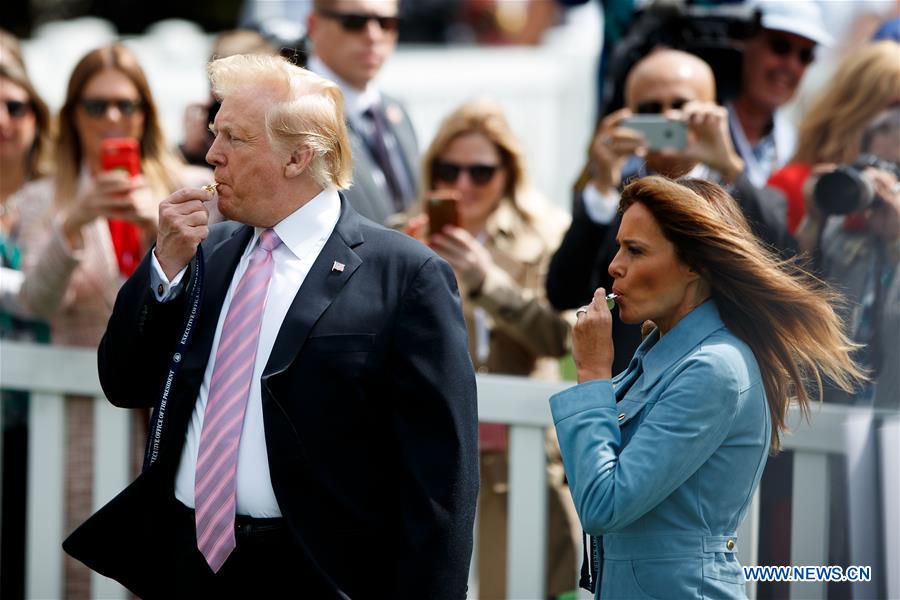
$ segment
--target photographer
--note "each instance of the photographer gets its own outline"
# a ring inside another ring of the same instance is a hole
[[[828,83],[817,96],[806,112],[798,128],[797,148],[789,164],[777,171],[770,177],[768,185],[781,190],[787,197],[787,224],[790,232],[795,233],[805,213],[805,199],[804,186],[816,164],[853,164],[864,145],[864,134],[877,117],[900,99],[900,70],[898,64],[900,45],[893,40],[865,44],[849,53],[834,72]]]
[[[823,165],[807,184],[807,215],[797,234],[802,248],[818,257],[821,275],[847,297],[845,316],[854,340],[862,346],[858,352],[859,361],[871,370],[871,382],[852,396],[839,390],[826,388],[825,401],[870,405],[896,409],[900,395],[897,366],[900,362],[900,350],[896,341],[900,335],[900,275],[897,268],[900,261],[900,116],[900,107],[895,107],[878,116],[865,132],[863,152],[854,164],[833,168]]]
[[[626,108],[613,112],[601,120],[589,150],[587,163],[576,185],[572,224],[551,262],[547,277],[547,297],[558,310],[575,308],[589,302],[597,286],[610,289],[612,281],[607,270],[617,248],[619,189],[632,177],[657,173],[673,178],[686,176],[731,184],[745,214],[757,235],[777,248],[790,248],[792,243],[783,224],[784,204],[779,194],[764,199],[749,181],[729,135],[727,110],[715,103],[716,82],[709,65],[696,56],[678,50],[658,49],[639,62],[630,70],[625,86]],[[624,324],[617,319],[613,321],[613,337],[616,348],[613,372],[618,373],[627,366],[627,360],[640,342],[640,326]],[[638,129],[639,124],[628,120],[635,116],[669,117],[670,121],[655,131]],[[676,140],[679,127],[684,135],[673,143],[655,143],[669,131]]]

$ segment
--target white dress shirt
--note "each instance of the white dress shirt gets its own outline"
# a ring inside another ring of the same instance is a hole
[[[255,364],[238,452],[237,481],[237,514],[261,518],[282,516],[271,484],[261,403],[261,377],[284,319],[297,293],[335,226],[340,214],[340,199],[335,188],[328,188],[276,225],[274,229],[283,243],[273,251],[274,268],[263,313]],[[262,229],[257,227],[237,266],[220,312],[209,360],[189,426],[175,482],[175,497],[190,509],[195,506],[194,495],[195,469],[210,383],[224,321],[237,286],[248,266],[251,253],[255,248]],[[154,256],[151,283],[153,291],[159,296],[159,283],[164,284],[163,296],[176,294],[183,272],[173,279],[171,287]]]

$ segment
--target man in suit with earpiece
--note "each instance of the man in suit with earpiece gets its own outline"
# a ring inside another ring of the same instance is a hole
[[[337,83],[344,93],[348,126],[354,155],[353,186],[345,193],[351,204],[360,214],[382,224],[388,217],[409,208],[417,196],[419,152],[414,129],[404,108],[397,100],[382,93],[373,82],[385,62],[395,50],[398,36],[398,2],[394,0],[315,0],[307,24],[312,50],[307,67],[318,74]]]
[[[351,160],[340,91],[336,85],[279,57],[237,55],[210,64],[211,87],[222,104],[213,124],[215,138],[206,158],[215,168],[219,209],[229,222],[208,226],[208,190],[180,189],[161,203],[158,242],[120,292],[99,351],[100,379],[108,399],[117,406],[155,408],[144,471],[132,484],[72,534],[63,545],[67,552],[93,569],[122,583],[142,598],[371,598],[465,598],[478,484],[477,414],[474,376],[455,278],[451,267],[422,243],[359,216],[340,191],[349,183]]]

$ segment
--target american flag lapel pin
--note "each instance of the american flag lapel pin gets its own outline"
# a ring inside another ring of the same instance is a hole
[[[345,267],[343,263],[336,261],[335,260],[332,266],[332,271],[339,272],[343,272]]]

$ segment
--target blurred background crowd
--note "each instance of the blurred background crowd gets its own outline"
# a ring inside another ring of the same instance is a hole
[[[204,67],[210,59],[241,53],[280,54],[338,83],[344,92],[354,154],[354,184],[346,197],[362,215],[420,238],[452,264],[460,285],[473,363],[478,371],[558,379],[565,376],[572,310],[588,302],[597,286],[610,287],[609,264],[616,251],[618,193],[626,181],[647,174],[700,177],[722,184],[737,198],[757,234],[776,252],[814,271],[846,297],[840,308],[872,381],[852,396],[825,387],[825,400],[896,411],[900,405],[900,274],[900,3],[895,1],[671,2],[640,0],[186,0],[139,3],[78,0],[33,0],[6,5],[0,15],[0,337],[96,348],[119,287],[156,240],[156,205],[172,190],[213,181],[205,157],[217,104],[208,91]],[[3,507],[0,597],[22,598],[28,402],[26,395],[3,391]],[[478,542],[478,598],[504,598],[508,450],[505,426],[483,423],[480,430],[482,480]],[[580,531],[567,489],[556,442],[548,433],[548,598],[572,593],[581,558]],[[91,513],[91,399],[70,397],[66,406],[66,524],[69,529]],[[790,461],[772,460],[762,484],[764,519],[790,523]],[[621,370],[640,340],[639,328],[615,323],[616,371]],[[107,138],[135,140],[137,164],[112,169]],[[89,597],[90,578],[73,561],[66,566],[67,597]],[[430,202],[451,196],[458,207],[447,228],[430,227]],[[760,564],[787,564],[782,538],[762,539]],[[837,523],[847,518],[840,485],[847,466],[836,463],[832,512]],[[831,564],[846,564],[848,546],[841,527],[831,527]],[[141,440],[148,416],[137,413],[131,426]],[[776,584],[759,585],[759,597],[783,596]],[[849,586],[834,584],[829,595],[850,598]]]

